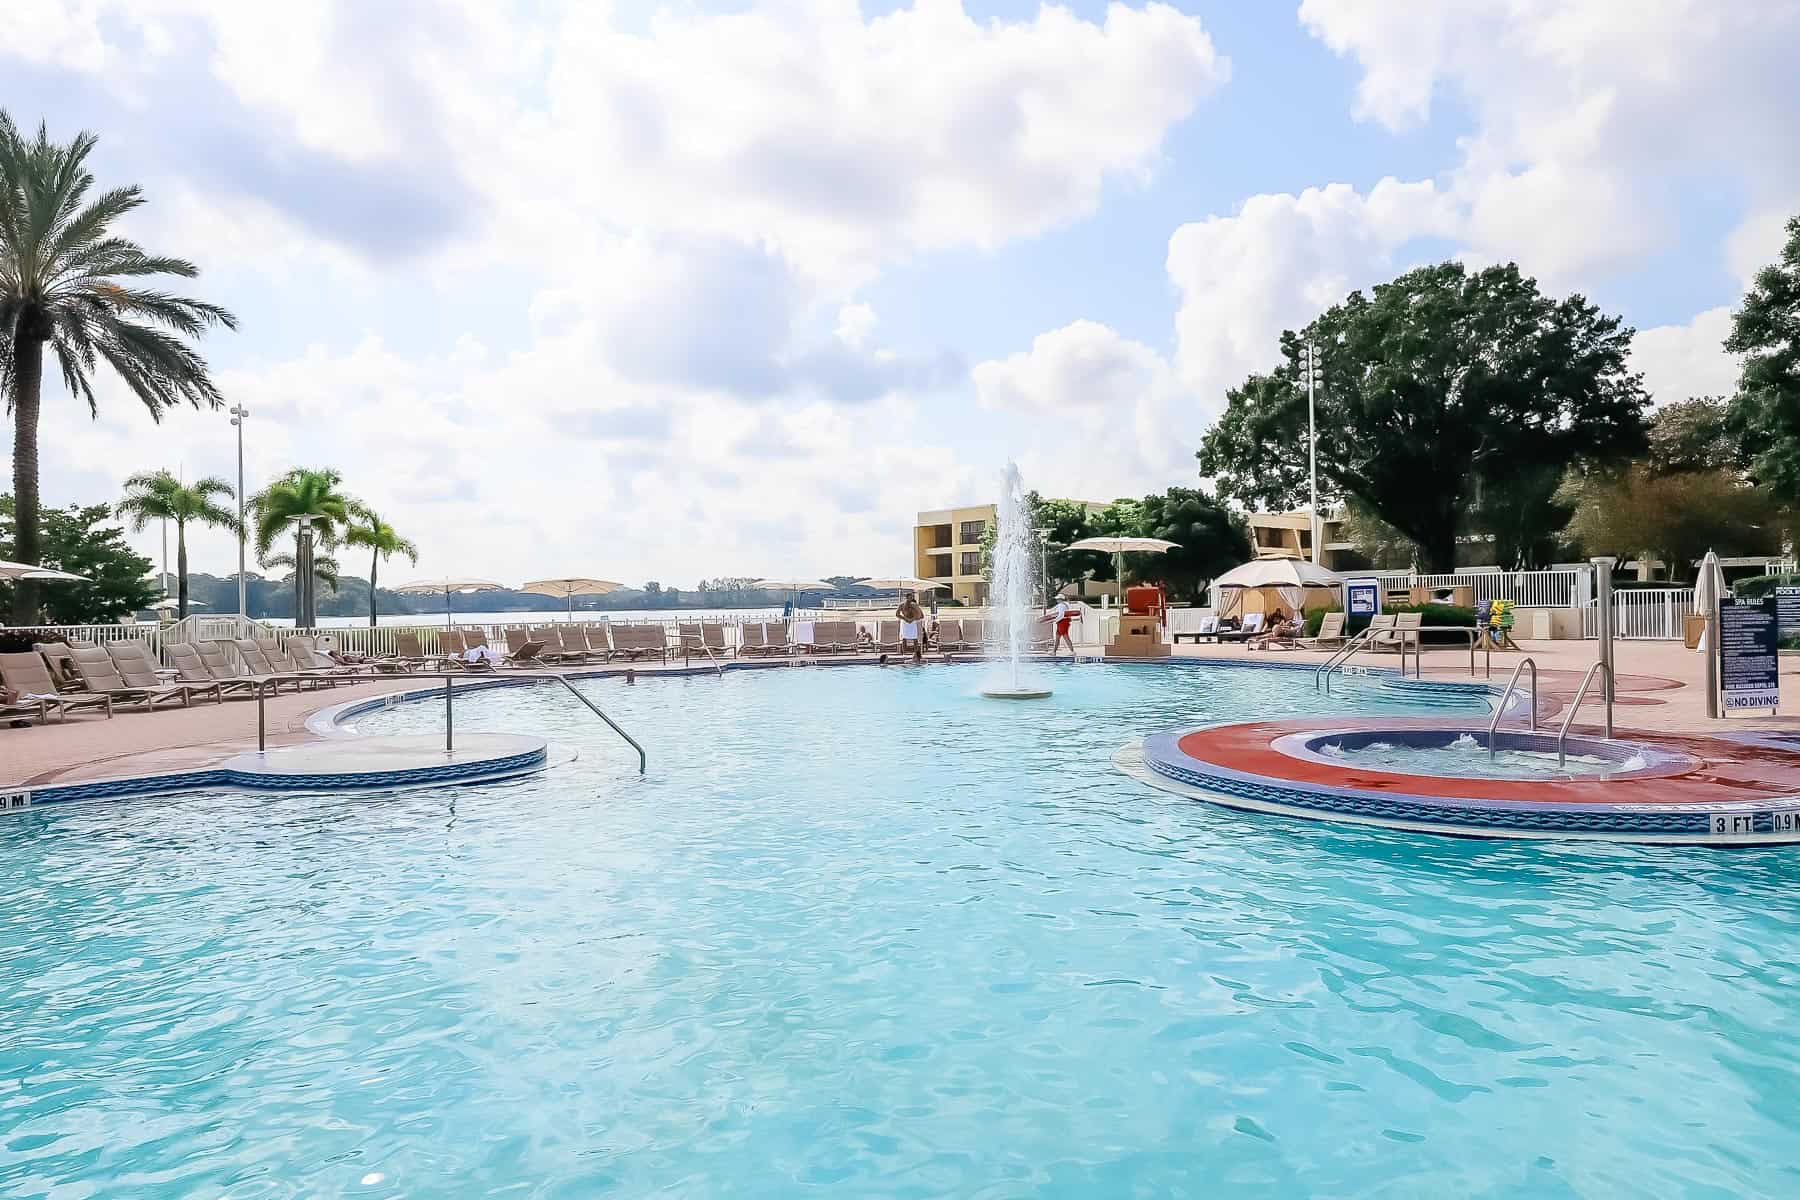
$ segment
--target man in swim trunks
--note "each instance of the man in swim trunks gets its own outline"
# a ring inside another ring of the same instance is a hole
[[[905,592],[895,615],[901,623],[901,640],[903,649],[910,641],[914,664],[922,663],[922,655],[926,640],[924,626],[925,614],[911,592]]]

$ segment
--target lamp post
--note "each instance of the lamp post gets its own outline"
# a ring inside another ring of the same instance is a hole
[[[238,525],[238,607],[239,629],[241,635],[247,622],[245,537],[245,503],[243,427],[249,411],[242,405],[233,405],[229,410],[232,426],[237,430],[237,454],[238,476],[237,493]]]
[[[1316,343],[1309,340],[1301,347],[1300,364],[1306,375],[1308,410],[1309,488],[1309,531],[1311,560],[1316,566],[1321,562],[1317,483],[1316,460],[1316,387],[1322,383],[1322,370]]]
[[[1042,607],[1047,608],[1049,595],[1047,568],[1047,539],[1053,528],[1038,528],[1034,530],[1040,540],[1040,589],[1042,596]]]

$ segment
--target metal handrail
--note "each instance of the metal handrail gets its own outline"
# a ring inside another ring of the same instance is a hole
[[[1531,687],[1529,717],[1529,731],[1536,731],[1536,712],[1538,700],[1538,677],[1536,664],[1532,657],[1526,656],[1519,661],[1496,707],[1496,711],[1490,723],[1487,742],[1491,761],[1494,757],[1497,727],[1505,712],[1506,704],[1516,687],[1520,672],[1527,667],[1531,667]]]
[[[721,678],[725,675],[723,664],[714,650],[702,640],[697,644],[700,649],[704,650],[713,664],[718,674]],[[683,638],[684,666],[690,656],[693,646],[687,638]]]
[[[1329,681],[1332,672],[1342,667],[1345,662],[1359,650],[1365,647],[1372,639],[1373,634],[1380,631],[1373,628],[1367,628],[1352,637],[1315,670],[1315,690],[1318,690],[1322,679],[1325,692],[1329,695]]]
[[[1570,727],[1590,684],[1597,673],[1605,672],[1607,685],[1612,684],[1612,675],[1606,663],[1597,661],[1585,674],[1559,730],[1557,742],[1559,767],[1565,765],[1566,759],[1565,743]],[[1605,731],[1606,740],[1612,740],[1613,732],[1609,708]]]
[[[642,745],[596,704],[578,690],[568,678],[561,674],[545,672],[480,673],[458,672],[414,672],[386,675],[343,675],[334,678],[357,682],[370,682],[387,679],[408,681],[440,678],[444,683],[445,719],[445,753],[452,753],[454,748],[453,681],[458,679],[489,678],[541,681],[554,681],[562,684],[574,697],[603,721],[639,754],[641,775],[647,769],[647,754]],[[266,727],[265,690],[260,687],[256,689],[258,713],[258,753],[266,753]]]

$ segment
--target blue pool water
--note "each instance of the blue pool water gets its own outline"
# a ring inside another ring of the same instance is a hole
[[[1054,670],[1052,701],[1009,705],[974,699],[980,669],[798,670],[586,687],[649,746],[649,776],[592,717],[552,691],[491,691],[460,703],[457,727],[539,731],[581,749],[580,761],[532,781],[382,797],[212,795],[33,811],[0,826],[0,1196],[1014,1197],[1019,1196],[1779,1196],[1800,1194],[1799,872],[1789,851],[1468,842],[1308,824],[1214,809],[1136,784],[1107,763],[1117,745],[1149,729],[1236,716],[1414,712],[1371,682],[1323,702],[1303,676],[1269,671],[1086,666]],[[435,729],[437,709],[410,705],[361,719],[371,733]]]

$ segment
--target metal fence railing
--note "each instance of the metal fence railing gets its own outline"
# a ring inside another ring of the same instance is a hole
[[[1390,587],[1413,586],[1432,588],[1463,586],[1472,587],[1475,604],[1497,600],[1511,601],[1515,606],[1534,608],[1579,607],[1593,596],[1593,574],[1591,569],[1575,570],[1513,571],[1474,571],[1440,574],[1415,574],[1404,571],[1374,571],[1366,573]]]
[[[1633,589],[1618,591],[1613,594],[1614,636],[1623,639],[1645,640],[1678,639],[1683,636],[1684,617],[1694,611],[1695,591],[1691,588]],[[1598,618],[1597,601],[1590,601],[1582,607],[1583,636],[1590,639],[1598,637]]]

